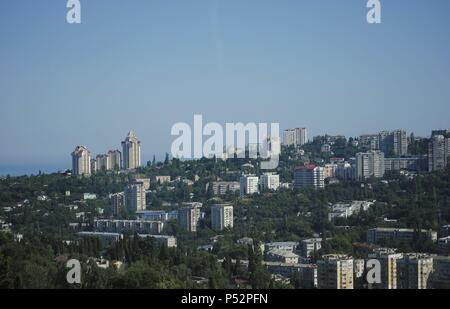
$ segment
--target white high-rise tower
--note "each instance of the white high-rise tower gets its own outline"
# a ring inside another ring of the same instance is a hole
[[[137,137],[133,131],[128,133],[126,139],[122,143],[123,152],[122,153],[122,158],[123,162],[122,167],[125,169],[135,169],[141,166],[141,142],[137,138]]]

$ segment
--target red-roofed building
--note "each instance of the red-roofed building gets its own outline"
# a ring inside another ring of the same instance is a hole
[[[324,183],[324,169],[313,164],[308,164],[304,166],[297,167],[294,172],[294,187],[298,189],[308,187],[320,188],[324,188],[325,184]]]

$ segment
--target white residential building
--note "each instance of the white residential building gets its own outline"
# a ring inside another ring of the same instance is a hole
[[[259,192],[258,187],[259,182],[259,178],[257,176],[253,175],[245,175],[240,178],[240,196],[251,195]]]
[[[260,177],[260,181],[262,190],[270,190],[275,191],[279,189],[280,185],[280,180],[279,175],[272,173],[265,173]]]
[[[108,157],[108,163],[107,170],[113,170],[118,169],[119,171],[122,167],[122,153],[118,150],[110,150],[107,155]]]
[[[450,156],[450,139],[445,137],[441,135],[435,135],[434,137],[433,135],[429,144],[428,160],[429,164],[429,172],[443,170],[447,167],[448,163],[448,159]]]
[[[72,168],[74,175],[81,175],[79,176],[88,175],[86,176],[91,175],[91,156],[90,152],[86,146],[77,146],[71,155],[72,155]]]
[[[135,169],[141,167],[141,143],[133,131],[128,133],[126,139],[122,143],[123,150],[122,155],[123,164],[122,165],[124,169]]]
[[[138,211],[142,211],[146,209],[146,194],[145,187],[143,182],[136,181],[132,181],[126,186],[124,191],[125,197],[125,205],[128,210],[134,212]]]
[[[354,262],[353,258],[343,255],[324,255],[322,260],[318,261],[318,289],[354,289]]]
[[[224,204],[216,204],[211,207],[211,221],[212,229],[216,231],[221,231],[227,228],[233,228],[234,224],[233,210],[233,206],[232,205]]]
[[[307,130],[306,128],[297,128],[293,129],[288,129],[284,131],[283,136],[283,144],[286,146],[301,146],[305,145],[308,141],[308,137]]]
[[[179,209],[178,212],[178,219],[180,226],[184,231],[191,232],[195,232],[197,231],[197,227],[200,219],[200,212],[202,205],[201,203],[183,203],[184,207]]]
[[[385,171],[385,162],[384,153],[380,151],[370,151],[366,153],[358,153],[356,156],[356,178],[359,180],[365,180],[371,178],[371,177],[380,178],[384,177]]]

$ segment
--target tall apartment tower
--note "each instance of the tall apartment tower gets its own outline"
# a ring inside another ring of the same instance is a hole
[[[259,192],[258,187],[259,182],[259,178],[257,176],[251,175],[243,175],[240,179],[240,196],[251,195]]]
[[[137,137],[133,131],[128,133],[126,139],[122,143],[122,147],[123,151],[122,153],[123,165],[122,163],[124,169],[135,169],[141,166],[141,142],[137,138]]]
[[[407,254],[401,259],[397,260],[397,289],[429,289],[429,278],[433,271],[434,267],[433,262],[433,258],[427,255],[423,254]]]
[[[86,146],[77,146],[71,155],[72,157],[72,166],[73,174],[76,175],[90,175],[91,173],[91,156],[90,152]]]
[[[408,151],[408,140],[406,131],[402,130],[396,130],[391,133],[392,135],[392,143],[393,151],[394,155],[398,156],[402,156],[407,155]]]
[[[113,212],[113,216],[116,217],[119,215],[120,211],[125,205],[125,196],[124,192],[120,192],[120,193],[111,194],[110,198],[112,211]]]
[[[107,169],[109,170],[113,170],[117,169],[120,170],[122,166],[122,153],[118,150],[110,150],[107,155],[108,157],[108,165]]]
[[[280,182],[279,175],[272,173],[264,173],[260,178],[260,183],[263,190],[271,190],[275,191],[279,189],[280,185]]]
[[[198,223],[200,218],[200,212],[202,205],[201,203],[184,203],[184,207],[179,209],[178,212],[178,219],[181,229],[188,232],[196,232],[197,230]]]
[[[108,170],[109,165],[109,159],[108,155],[104,154],[101,154],[96,156],[96,171]]]
[[[294,174],[294,188],[298,189],[307,187],[320,188],[324,188],[325,184],[324,169],[313,164],[308,165],[299,167],[295,169]]]
[[[369,259],[376,259],[380,262],[381,268],[381,283],[377,284],[377,283],[369,285],[371,289],[397,289],[397,261],[403,258],[403,254],[397,253],[395,249],[385,248],[377,248],[373,253],[369,254]]]
[[[301,146],[305,145],[308,141],[307,129],[305,128],[296,128],[294,129],[288,129],[284,131],[283,136],[283,144],[287,146]]]
[[[327,255],[323,256],[323,260],[318,261],[318,289],[354,289],[354,262],[353,258],[347,256],[341,255]]]
[[[356,153],[356,178],[359,180],[364,180],[368,179],[372,177],[379,178],[383,178],[385,171],[384,153],[380,151],[372,151],[365,153]]]
[[[450,139],[446,138],[442,135],[434,135],[431,139],[429,145],[429,153],[428,157],[429,167],[429,172],[442,170],[446,168],[448,163],[448,160],[450,156]]]
[[[286,146],[291,146],[296,145],[296,133],[294,129],[288,129],[283,132],[283,144]]]
[[[146,195],[145,186],[143,182],[136,181],[132,181],[126,186],[124,191],[125,197],[125,205],[128,210],[133,212],[146,210]]]
[[[218,205],[213,205],[211,208],[211,225],[213,230],[217,231],[221,231],[225,229],[226,228],[233,228],[234,224],[233,210],[233,206],[232,205],[224,204],[216,204]]]
[[[403,156],[407,155],[408,151],[408,140],[406,131],[402,130],[396,130],[391,132],[387,131],[383,131],[379,133],[379,144],[380,148],[384,153],[386,157],[390,157],[391,155],[398,156]]]

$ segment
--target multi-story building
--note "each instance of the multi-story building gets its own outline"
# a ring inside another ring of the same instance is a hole
[[[264,261],[263,264],[271,274],[275,274],[280,275],[286,278],[291,278],[295,275],[298,275],[299,281],[299,289],[313,289],[317,288],[317,265],[311,264],[291,264],[278,262]]]
[[[265,243],[264,246],[264,252],[267,253],[270,251],[277,250],[279,250],[287,252],[294,252],[298,246],[300,244],[297,242],[273,242],[271,243]]]
[[[120,170],[122,167],[122,153],[118,150],[110,150],[107,155],[108,157],[108,163],[107,170]]]
[[[296,134],[295,129],[288,129],[283,132],[283,144],[286,146],[296,146]]]
[[[134,180],[129,183],[125,188],[124,192],[125,196],[125,205],[128,210],[134,212],[138,211],[142,211],[146,209],[146,192],[144,184],[145,183]]]
[[[356,166],[351,164],[347,162],[341,162],[343,163],[338,163],[335,172],[335,177],[342,180],[352,180],[356,179]]]
[[[87,175],[85,176],[91,175],[91,156],[90,152],[86,146],[77,146],[71,155],[72,157],[72,166],[73,174],[76,175],[82,176]]]
[[[437,130],[432,130],[432,137],[434,136],[441,135],[445,137],[450,138],[450,129],[441,129]]]
[[[365,180],[371,178],[371,177],[380,178],[384,177],[385,170],[384,159],[384,153],[380,151],[370,151],[366,153],[357,153],[356,158],[356,178],[359,180]]]
[[[355,214],[357,214],[361,211],[366,211],[371,207],[374,205],[375,201],[353,201],[350,203],[340,203],[334,204],[330,207],[330,211],[328,215],[329,220],[331,221],[337,218],[341,218],[346,219]]]
[[[420,230],[420,231],[412,229],[390,228],[375,228],[373,229],[369,229],[367,233],[367,242],[376,244],[383,240],[394,240],[410,242],[417,236],[419,235],[431,241],[436,242],[437,240],[437,232],[430,230]]]
[[[397,260],[403,258],[403,254],[397,253],[395,249],[385,248],[378,248],[373,251],[373,253],[369,254],[368,257],[370,259],[375,259],[379,261],[381,266],[381,283],[370,284],[370,288],[375,289],[397,289]]]
[[[436,135],[432,136],[429,144],[428,157],[429,168],[428,169],[430,172],[442,170],[446,168],[448,164],[448,160],[450,156],[450,139],[446,138],[442,135]]]
[[[406,131],[402,130],[397,130],[392,132],[391,131],[392,139],[392,152],[397,156],[402,156],[407,155],[408,151],[408,140]]]
[[[163,210],[146,210],[144,211],[140,211],[136,212],[136,214],[137,218],[146,220],[155,221],[162,221],[164,222],[170,220],[171,215],[170,213],[172,212],[167,212]],[[172,218],[177,218],[178,216],[178,211],[173,211],[175,215],[172,215]]]
[[[377,134],[372,134],[368,135],[361,135],[359,138],[359,144],[369,150],[378,150],[380,149],[379,140],[379,135]]]
[[[141,238],[151,238],[155,240],[158,244],[161,244],[169,248],[173,248],[177,247],[177,241],[176,237],[172,236],[161,235],[141,234],[137,235]]]
[[[428,289],[430,286],[430,276],[433,271],[433,259],[431,256],[424,254],[418,254],[413,253],[409,254],[405,254],[402,259],[397,259],[397,289]]]
[[[433,258],[434,266],[433,265],[434,271],[431,277],[431,287],[434,289],[450,289],[450,257],[448,256],[444,257],[439,256],[441,257],[435,257]]]
[[[308,164],[308,165],[296,168],[294,172],[294,188],[304,188],[308,187],[319,188],[325,188],[324,175],[324,171],[322,167],[319,167],[313,164]]]
[[[202,205],[201,203],[183,203],[184,207],[179,209],[178,212],[178,219],[181,229],[188,232],[195,232],[197,231],[197,227],[200,219],[200,212]]]
[[[95,158],[92,158],[90,163],[91,169],[91,173],[95,173],[93,172],[97,171],[97,162]]]
[[[137,182],[142,183],[144,187],[144,191],[145,189],[146,191],[150,189],[150,183],[151,183],[149,178],[135,178],[134,181]]]
[[[92,238],[98,238],[103,245],[109,245],[117,242],[123,239],[123,234],[119,233],[98,232],[91,232],[83,231],[85,232],[80,232],[76,234],[81,237]]]
[[[153,233],[160,234],[164,227],[164,223],[160,221],[138,220],[94,220],[94,230],[97,232],[122,233],[128,233],[151,234]]]
[[[450,225],[445,225],[440,228],[440,237],[446,237],[450,236]]]
[[[240,179],[240,195],[242,196],[255,194],[259,192],[258,187],[259,182],[259,178],[257,176],[253,175],[242,175]]]
[[[141,143],[133,131],[128,133],[126,139],[122,143],[122,150],[123,148],[122,157],[123,162],[122,165],[124,169],[135,169],[141,167]]]
[[[353,258],[343,255],[324,255],[322,260],[318,261],[318,289],[354,289],[354,264]]]
[[[324,168],[323,166],[324,172],[324,177],[325,179],[334,178],[336,175],[336,171],[338,167],[338,164],[330,163],[332,164],[325,164]]]
[[[161,184],[166,184],[171,182],[171,176],[155,176],[155,182]]]
[[[308,141],[307,129],[305,128],[296,128],[294,129],[288,129],[284,131],[283,136],[283,144],[286,146],[301,146],[305,145]]]
[[[213,192],[215,196],[228,194],[226,193],[230,192],[236,192],[240,190],[240,183],[238,182],[213,182],[212,185]]]
[[[408,150],[408,144],[407,133],[403,130],[397,130],[390,132],[386,131],[380,132],[379,137],[380,148],[386,156],[392,155],[397,156],[403,156],[407,154]]]
[[[111,204],[113,215],[113,216],[117,217],[119,215],[121,208],[122,210],[125,206],[125,196],[124,192],[119,192],[121,193],[111,194],[110,197]]]
[[[288,252],[283,250],[275,250],[268,251],[265,255],[267,261],[276,262],[280,262],[286,264],[298,264],[299,259],[298,255],[292,252]]]
[[[450,236],[446,236],[448,237],[443,237],[438,239],[438,247],[441,253],[445,254],[449,254],[450,252]]]
[[[392,171],[399,171],[403,170],[412,171],[426,171],[428,168],[428,161],[426,156],[416,156],[412,157],[407,157],[389,158],[385,158],[385,172]]]
[[[307,129],[305,128],[296,128],[297,136],[297,144],[298,146],[302,146],[308,143],[308,136]]]
[[[322,238],[314,238],[310,239],[302,240],[299,245],[299,250],[302,257],[307,258],[311,257],[321,249]]]
[[[221,231],[227,228],[233,228],[234,224],[233,210],[233,206],[232,205],[224,204],[216,204],[211,207],[211,221],[212,229],[216,231]]]
[[[105,154],[100,154],[96,156],[96,171],[104,171],[109,170],[109,165],[110,167],[109,160],[109,156]]]
[[[260,176],[260,182],[262,190],[270,190],[275,191],[279,189],[280,185],[280,180],[279,175],[272,173],[264,173],[264,174]]]

